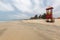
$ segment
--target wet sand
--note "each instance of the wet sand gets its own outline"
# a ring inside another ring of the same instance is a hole
[[[60,40],[60,23],[59,25],[60,21],[59,19],[57,22],[57,19],[55,23],[47,23],[42,20],[24,20],[22,21],[12,21],[8,22],[0,23],[0,40]]]

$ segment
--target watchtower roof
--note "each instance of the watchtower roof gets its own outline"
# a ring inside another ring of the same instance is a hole
[[[53,9],[53,7],[49,6],[50,7],[46,8],[46,10]]]

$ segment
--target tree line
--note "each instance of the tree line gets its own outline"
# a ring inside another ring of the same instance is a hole
[[[46,19],[46,14],[45,12],[42,16],[41,13],[38,17],[38,15],[34,15],[34,17],[29,18],[32,19]]]

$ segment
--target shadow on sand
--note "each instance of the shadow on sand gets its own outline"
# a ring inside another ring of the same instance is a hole
[[[8,28],[3,28],[5,29],[0,30],[0,36],[4,35],[3,34],[7,29]]]

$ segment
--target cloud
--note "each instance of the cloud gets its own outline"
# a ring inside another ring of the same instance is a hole
[[[45,7],[43,7],[43,1],[41,0],[13,0],[13,5],[19,10],[23,12],[34,13],[35,14],[39,14],[43,13],[43,10],[45,13]]]
[[[0,11],[13,11],[14,9],[10,4],[6,4],[1,1],[0,2]]]
[[[25,19],[29,18],[28,15],[24,14],[21,14],[20,13],[16,14],[7,16],[11,19]]]
[[[56,17],[60,16],[59,12],[60,14],[60,0],[0,0],[0,14],[2,14],[3,11],[4,12],[6,13],[3,13],[4,14],[0,17],[3,18],[1,17],[8,19],[20,19],[29,18],[29,17],[34,15],[37,14],[41,14],[45,13],[46,10],[45,9],[49,6],[53,6],[54,7],[53,11],[54,9],[53,14],[54,12],[54,17]],[[6,15],[5,16],[5,14],[6,14]],[[7,16],[7,14],[8,14],[8,15]],[[59,15],[58,16],[58,14],[59,14]],[[2,11],[2,12],[1,12],[1,11]]]
[[[60,17],[60,0],[53,0],[52,5],[54,7],[53,11],[54,17]]]
[[[31,12],[30,6],[31,8],[31,4],[30,0],[13,0],[13,4],[17,9],[22,11],[25,12]]]

